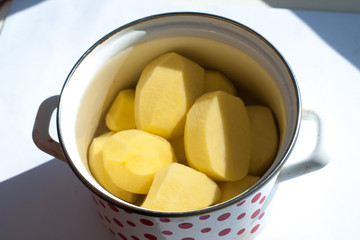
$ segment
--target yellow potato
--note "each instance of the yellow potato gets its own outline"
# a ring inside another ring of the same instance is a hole
[[[197,98],[203,93],[204,83],[204,69],[196,63],[176,53],[171,52],[163,55],[152,61],[143,71],[136,88],[135,101],[135,120],[137,128],[163,137],[167,139],[176,139],[183,135],[186,113]]]
[[[173,162],[176,162],[176,158],[170,143],[165,139],[150,133],[135,129],[123,130],[112,135],[105,143],[103,149],[103,162],[105,170],[112,180],[115,185],[130,192],[142,194],[146,194],[149,189],[156,172],[165,166]]]
[[[138,195],[124,190],[115,185],[110,178],[104,169],[103,164],[103,160],[102,153],[104,144],[106,140],[114,133],[110,132],[102,135],[98,137],[94,138],[90,146],[88,154],[90,171],[91,171],[94,177],[98,182],[103,187],[112,194],[117,197],[128,202],[133,203],[138,199]]]
[[[120,91],[111,106],[106,116],[106,124],[109,129],[116,132],[121,130],[130,129],[135,129],[134,104],[135,94],[135,90],[131,89],[125,89],[127,90]]]
[[[206,70],[205,73],[205,78],[204,93],[209,92],[221,90],[235,96],[237,95],[237,91],[235,87],[232,82],[221,73],[217,71]]]
[[[272,112],[269,108],[262,106],[248,106],[247,110],[250,122],[251,131],[252,135],[252,143],[253,147],[251,153],[251,158],[249,170],[249,174],[254,175],[260,176],[265,173],[270,166],[273,162],[278,146],[278,133],[275,121]]]
[[[188,165],[186,158],[186,156],[184,144],[184,137],[182,137],[170,141],[171,144],[174,150],[176,157],[178,161],[178,163],[185,164],[183,165]]]
[[[211,205],[218,200],[220,196],[218,185],[204,174],[191,168],[181,164],[173,163],[160,170],[155,176],[153,183],[145,200],[141,206],[148,209],[163,211],[172,211],[170,212],[187,211],[201,209]]]
[[[251,176],[249,175],[237,181],[229,181],[217,182],[221,192],[221,198],[219,199],[219,203],[226,201],[235,197],[243,192],[255,184],[260,178],[256,176]]]
[[[212,179],[222,181],[227,180],[234,181],[239,180],[247,175],[250,160],[251,146],[251,137],[249,121],[244,103],[240,98],[221,91],[217,91],[203,94],[193,105],[187,115],[184,138],[185,140],[185,148],[187,160],[190,166],[206,174]]]

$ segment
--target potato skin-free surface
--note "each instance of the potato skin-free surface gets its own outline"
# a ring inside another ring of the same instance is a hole
[[[89,148],[88,159],[89,157],[89,167],[94,177],[98,182],[101,185],[108,191],[112,194],[121,199],[131,203],[135,202],[138,198],[138,195],[124,190],[115,185],[105,170],[103,166],[103,156],[102,158],[103,148],[104,144],[109,137],[114,134],[113,132],[109,132],[94,138]]]
[[[170,140],[183,136],[186,113],[197,98],[203,93],[204,85],[204,69],[196,63],[176,53],[171,52],[163,55],[154,60],[143,70],[136,88],[135,101],[135,116],[136,128],[158,135]]]
[[[235,96],[237,95],[237,91],[233,83],[221,73],[217,71],[207,70],[205,70],[205,78],[204,93],[208,92],[219,91],[223,91]]]
[[[188,162],[191,167],[206,174],[211,178],[218,181],[235,181],[247,176],[250,161],[251,145],[251,137],[249,121],[244,103],[239,97],[236,97],[222,91],[215,91],[203,95],[197,99],[188,113],[185,128],[185,149]]]
[[[247,106],[247,110],[250,122],[251,131],[252,135],[252,142],[253,148],[251,154],[251,158],[249,170],[249,174],[254,175],[261,176],[270,166],[273,162],[277,151],[278,145],[278,133],[275,121],[272,112],[268,107],[262,106]]]
[[[204,174],[189,167],[178,163],[173,163],[168,165],[159,171],[155,176],[153,183],[147,196],[141,207],[155,210],[176,212],[177,211],[188,211],[195,210],[207,207],[216,202],[220,196],[220,192],[217,184]]]
[[[252,186],[260,179],[258,176],[253,176],[249,175],[237,181],[226,181],[218,182],[218,185],[220,189],[221,193],[221,198],[219,199],[219,203],[226,201],[235,197],[243,192]]]
[[[116,132],[119,131],[129,129],[134,129],[135,127],[134,105],[135,95],[135,89],[127,89],[119,92],[117,96],[111,106],[105,118],[106,122],[106,126],[111,130]]]
[[[121,188],[133,193],[144,194],[148,192],[154,176],[160,169],[169,164],[177,161],[173,150],[169,142],[165,139],[159,136],[136,129],[131,129],[118,132],[114,134],[105,142],[103,150],[103,160],[104,168],[112,180],[114,184]]]

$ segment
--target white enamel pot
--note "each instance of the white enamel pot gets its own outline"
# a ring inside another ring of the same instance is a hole
[[[266,209],[271,200],[276,185],[280,182],[321,168],[329,161],[322,149],[322,131],[319,117],[313,111],[302,111],[298,85],[289,66],[277,50],[264,38],[244,25],[222,17],[199,13],[167,13],[148,17],[132,22],[109,33],[89,48],[74,66],[66,80],[60,95],[48,98],[40,106],[33,130],[34,141],[39,148],[53,156],[67,162],[80,181],[91,191],[98,212],[106,227],[117,239],[172,239],[176,240],[207,239],[250,239],[256,236],[265,225]],[[102,131],[104,116],[116,94],[122,89],[134,88],[142,70],[147,63],[156,57],[170,51],[175,51],[197,62],[206,68],[217,69],[234,81],[246,104],[262,104],[271,108],[276,118],[280,140],[279,148],[273,164],[254,186],[231,200],[201,210],[185,212],[161,212],[144,209],[121,200],[114,196],[97,183],[89,170],[87,159],[87,151],[92,138]],[[317,125],[317,144],[313,153],[306,159],[295,165],[289,166],[285,164],[295,144],[301,123],[304,118],[312,119]],[[57,108],[57,129],[59,142],[52,139],[48,132],[51,115]]]

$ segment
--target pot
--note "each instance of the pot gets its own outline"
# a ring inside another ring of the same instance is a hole
[[[266,39],[246,26],[223,17],[200,13],[167,13],[143,18],[125,25],[109,33],[89,48],[74,66],[66,80],[60,95],[54,96],[45,100],[40,107],[36,119],[33,132],[33,140],[40,149],[67,163],[79,179],[90,191],[100,217],[109,231],[118,239],[246,239],[255,237],[265,225],[266,211],[279,182],[319,169],[327,164],[328,159],[322,148],[322,130],[319,117],[312,111],[302,111],[299,87],[290,68],[282,56]],[[256,184],[241,194],[225,202],[199,210],[184,212],[163,212],[144,209],[117,198],[99,185],[90,172],[87,159],[87,151],[93,137],[105,131],[104,117],[113,99],[120,90],[135,87],[143,68],[153,59],[160,55],[171,51],[176,52],[193,60],[206,68],[219,70],[233,80],[245,103],[265,105],[272,109],[277,123],[279,134],[279,146],[274,162]],[[302,119],[311,119],[317,126],[317,144],[313,153],[301,162],[291,166],[285,164],[295,144]],[[57,130],[59,142],[52,139],[48,132],[51,115],[57,108]]]

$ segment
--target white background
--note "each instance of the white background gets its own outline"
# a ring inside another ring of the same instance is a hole
[[[67,75],[79,57],[97,40],[112,30],[130,21],[152,14],[175,11],[193,11],[211,13],[224,16],[245,24],[267,38],[285,57],[297,78],[302,95],[303,107],[315,110],[323,119],[325,144],[332,161],[321,170],[281,183],[272,204],[271,217],[268,227],[261,233],[259,239],[294,240],[301,239],[358,239],[360,235],[358,224],[360,195],[360,129],[359,125],[360,113],[360,14],[292,10],[197,3],[186,2],[131,0],[133,1],[58,0],[44,1],[38,0],[26,1],[14,0],[0,34],[0,209],[0,239],[113,239],[98,218],[88,191],[75,176],[67,165],[37,149],[32,141],[31,135],[36,113],[40,103],[48,97],[59,94]],[[291,161],[303,156],[310,137],[303,129]],[[54,136],[56,127],[54,122],[50,127]]]

